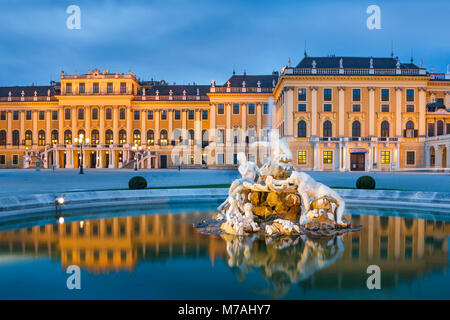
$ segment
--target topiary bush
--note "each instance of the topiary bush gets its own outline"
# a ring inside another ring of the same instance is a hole
[[[141,176],[135,176],[130,179],[128,185],[130,190],[131,189],[133,190],[138,189],[145,189],[147,186],[147,182],[145,178]]]
[[[359,189],[375,189],[376,184],[375,179],[370,176],[362,176],[358,178],[356,182],[356,188]]]

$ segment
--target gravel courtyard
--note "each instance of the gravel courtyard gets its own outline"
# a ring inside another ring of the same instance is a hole
[[[108,189],[127,188],[129,179],[136,175],[141,175],[146,178],[150,187],[158,187],[219,184],[229,184],[240,175],[237,170],[190,169],[176,169],[140,170],[136,172],[132,170],[110,170],[106,169],[86,170],[84,175],[80,175],[76,169],[60,169],[55,171],[47,170],[36,171],[23,169],[5,169],[0,171],[0,195],[6,195],[18,193],[35,193],[58,192]],[[369,173],[376,181],[377,188],[383,188],[416,191],[433,191],[450,192],[450,173],[408,173],[402,172],[396,173]],[[309,174],[315,179],[332,187],[354,187],[357,178],[368,173],[310,172]]]

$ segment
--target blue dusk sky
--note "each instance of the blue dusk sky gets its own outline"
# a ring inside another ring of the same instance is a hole
[[[416,0],[356,1],[323,0],[317,1],[260,0],[256,1],[234,0],[219,1],[207,0],[108,1],[104,0],[87,1],[43,0],[2,0],[0,14],[0,86],[37,84],[46,85],[51,80],[59,81],[60,71],[84,73],[95,68],[126,73],[132,69],[142,80],[165,80],[170,83],[185,84],[190,83],[209,84],[212,79],[224,84],[235,68],[237,74],[269,74],[287,64],[290,57],[294,66],[302,59],[305,48],[310,56],[363,56],[386,57],[390,55],[392,41],[395,55],[403,62],[409,62],[412,52],[416,65],[423,59],[424,67],[443,73],[450,62],[450,0],[420,1]],[[78,5],[81,10],[81,30],[71,30],[66,27],[67,14],[66,10],[69,5]],[[381,30],[369,30],[365,24],[369,15],[365,12],[369,5],[378,5],[381,10]]]

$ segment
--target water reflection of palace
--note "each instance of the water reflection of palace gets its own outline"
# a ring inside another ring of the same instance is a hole
[[[200,218],[200,213],[173,215],[146,215],[134,217],[120,217],[72,222],[19,229],[0,233],[0,255],[12,258],[24,256],[48,256],[54,259],[60,259],[63,267],[74,264],[96,273],[114,270],[132,270],[140,260],[161,260],[180,257],[209,257],[213,265],[216,258],[229,261],[230,254],[227,250],[227,243],[221,239],[200,234],[192,227],[192,222]],[[399,280],[399,274],[417,277],[436,268],[442,269],[448,267],[448,236],[450,232],[450,222],[392,217],[368,216],[352,216],[353,223],[364,225],[363,231],[347,234],[342,237],[344,250],[338,259],[315,274],[308,275],[302,286],[309,287],[349,287],[354,285],[356,278],[366,279],[365,269],[371,264],[377,264],[388,277],[390,285],[395,286]],[[264,267],[264,274],[271,275],[269,281],[273,281],[271,266],[276,266],[276,272],[292,273],[293,264],[298,264],[301,254],[295,259],[283,259],[287,256],[281,252],[273,255],[282,259],[281,263],[268,259],[266,254],[257,248],[245,253],[252,258],[245,261],[259,267]],[[299,278],[292,281],[304,281]],[[282,251],[287,248],[277,248]]]
[[[187,214],[168,215],[146,215],[134,217],[120,217],[81,221],[41,226],[37,226],[0,233],[0,253],[18,256],[22,255],[33,256],[48,256],[61,259],[63,269],[72,263],[95,272],[108,272],[112,270],[132,270],[139,260],[161,260],[172,257],[187,256],[196,257],[203,256],[210,256],[213,264],[216,254],[225,254],[225,245],[220,239],[208,238],[196,232],[191,223],[186,223]],[[201,214],[189,214],[190,219],[199,219]]]

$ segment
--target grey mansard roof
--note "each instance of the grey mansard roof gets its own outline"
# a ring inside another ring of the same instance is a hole
[[[230,87],[242,87],[242,82],[245,81],[246,85],[246,87],[258,87],[257,83],[260,81],[260,87],[272,88],[273,86],[273,80],[275,80],[275,84],[277,83],[279,75],[277,74],[274,74],[270,75],[234,75],[228,79],[224,86],[228,86],[227,85],[228,80],[230,83]]]
[[[343,64],[343,68],[354,68],[356,69],[361,68],[363,69],[370,68],[370,60],[373,59],[373,69],[396,69],[397,65],[397,59],[392,57],[385,58],[367,57],[340,57],[332,56],[330,57],[304,57],[297,66],[297,68],[311,68],[314,60],[316,63],[316,68],[340,68],[340,61],[342,58]],[[400,69],[419,69],[419,67],[412,63],[400,63]]]
[[[183,90],[186,90],[186,95],[197,95],[197,88],[199,91],[199,95],[206,95],[209,91],[210,85],[154,85],[149,87],[145,87],[146,91],[146,95],[156,95],[156,91],[158,90],[159,95],[169,95],[170,90],[172,90],[172,95],[183,95]]]
[[[10,91],[12,97],[20,97],[23,90],[24,92],[24,96],[27,97],[34,96],[34,92],[36,91],[37,92],[37,96],[46,96],[48,95],[48,91],[50,88],[50,96],[53,96],[58,93],[55,89],[55,87],[50,85],[46,86],[36,86],[32,85],[34,86],[22,86],[4,87],[0,87],[0,97],[8,97]]]

